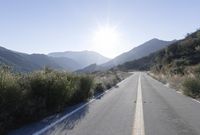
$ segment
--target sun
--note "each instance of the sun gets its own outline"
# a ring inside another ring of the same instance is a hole
[[[118,44],[119,40],[119,33],[114,25],[112,28],[112,26],[106,25],[104,26],[102,26],[97,29],[94,33],[93,42],[93,46],[97,51],[107,55],[108,56],[112,57],[113,53],[114,53],[113,50],[114,49],[118,46],[115,46]]]
[[[96,31],[94,38],[94,40],[96,43],[96,44],[105,46],[109,45],[113,45],[117,40],[118,35],[116,30],[115,29],[115,28],[110,27],[106,26],[104,27],[102,27]]]

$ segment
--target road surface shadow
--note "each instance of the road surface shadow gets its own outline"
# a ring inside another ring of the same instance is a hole
[[[48,117],[38,122],[34,122],[36,123],[29,124],[23,127],[10,132],[8,135],[30,135],[44,128],[54,122],[58,120],[69,113],[78,108],[87,102],[83,102],[73,106],[67,107],[64,112]],[[89,104],[87,105],[72,115],[68,118],[64,119],[63,121],[53,127],[46,132],[45,131],[44,135],[55,134],[62,134],[58,132],[62,132],[64,131],[66,135],[67,130],[71,130],[72,129],[77,125],[80,120],[84,118],[87,113],[89,108]],[[103,95],[100,91],[100,93],[96,93],[94,97],[92,98],[99,100],[106,94],[104,93]],[[107,91],[113,90],[113,88],[111,88]]]
[[[10,132],[8,135],[30,135],[44,128],[54,122],[58,120],[72,111],[81,106],[84,104],[85,104],[85,102],[69,107],[67,107],[65,111],[61,113],[48,117],[38,122],[33,123],[16,130]],[[51,129],[44,133],[45,135],[48,132],[48,134],[51,134],[51,132],[55,132],[57,129],[58,127],[61,130],[69,130],[73,129],[76,124],[83,118],[84,118],[88,111],[88,106],[90,105],[88,105],[84,107],[77,112],[73,114],[68,118],[65,119],[58,124],[56,125]]]
[[[43,134],[44,135],[51,135],[60,134],[58,135],[64,134],[66,135],[68,131],[73,129],[81,120],[82,119],[84,118],[88,111],[88,105],[86,106],[70,116],[70,117],[67,118],[52,128]]]

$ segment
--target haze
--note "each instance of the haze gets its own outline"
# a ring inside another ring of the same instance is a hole
[[[189,0],[191,1],[183,0],[155,0],[151,1],[147,0],[72,0],[58,0],[54,1],[44,0],[20,0],[16,1],[4,0],[0,0],[0,45],[13,50],[29,53],[47,53],[57,51],[66,51],[73,50],[71,51],[90,50],[98,52],[105,56],[112,58],[121,53],[130,49],[152,38],[157,38],[165,40],[173,40],[174,38],[179,39],[184,37],[186,33],[194,31],[199,28],[200,20],[200,7],[199,9],[200,1],[198,0]]]

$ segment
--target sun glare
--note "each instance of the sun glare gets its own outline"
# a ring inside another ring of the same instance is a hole
[[[119,40],[119,34],[117,30],[116,31],[116,27],[106,26],[102,26],[101,28],[100,26],[94,34],[93,42],[93,46],[98,52],[102,52],[108,56],[112,56],[113,48],[114,50],[117,46],[116,45],[118,44]]]
[[[118,34],[117,36],[117,34],[116,30],[113,28],[108,27],[104,27],[100,29],[95,33],[94,42],[95,40],[96,44],[101,45],[105,45],[105,46],[114,44],[116,42]]]

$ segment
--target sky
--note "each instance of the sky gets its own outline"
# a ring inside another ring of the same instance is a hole
[[[17,51],[28,53],[42,53],[47,54],[51,52],[66,51],[79,51],[86,50],[95,51],[107,57],[112,58],[141,44],[153,38],[158,38],[164,40],[183,39],[187,33],[190,33],[200,28],[200,0],[0,0],[0,46]]]

